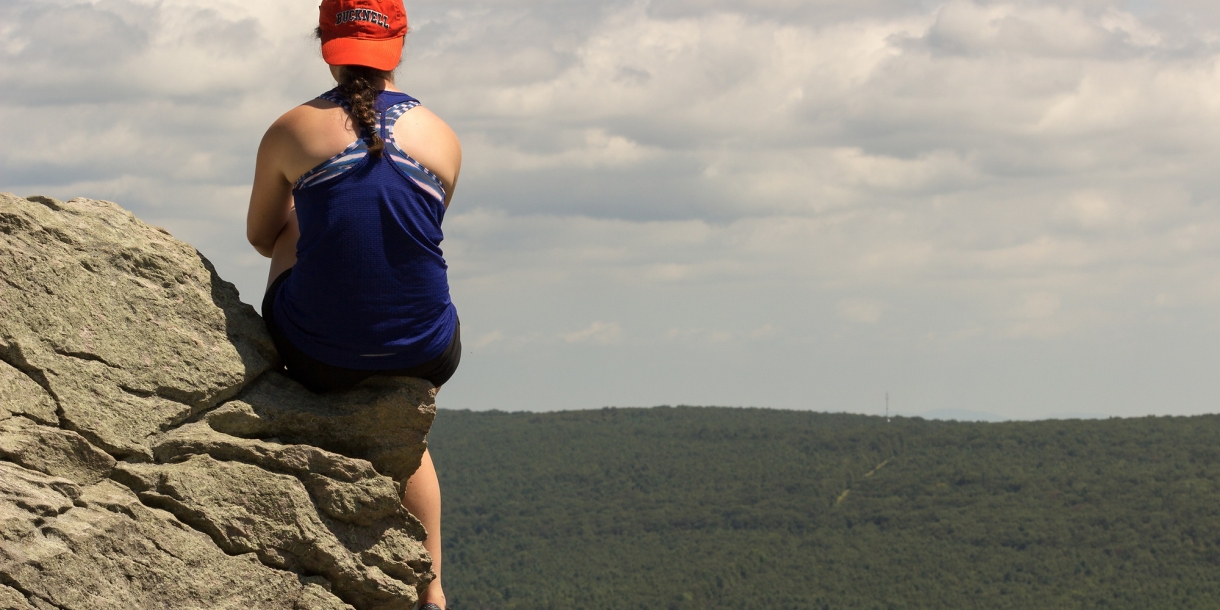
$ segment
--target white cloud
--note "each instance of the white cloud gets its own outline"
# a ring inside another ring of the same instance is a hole
[[[779,332],[778,328],[771,324],[765,324],[749,332],[749,337],[753,339],[765,339],[773,337]]]
[[[622,334],[622,329],[617,323],[596,321],[586,328],[563,335],[564,340],[569,343],[589,343],[599,345],[607,345],[621,342]]]
[[[586,169],[613,168],[633,165],[659,157],[659,151],[645,146],[619,135],[610,135],[603,129],[587,129],[573,134],[564,142],[562,150],[542,152],[522,150],[507,143],[503,144],[487,140],[483,134],[476,133],[464,143],[466,157],[494,159],[499,172],[533,171],[572,168]]]
[[[482,349],[494,343],[502,341],[504,339],[504,335],[501,331],[497,330],[489,333],[482,334],[476,337],[469,345],[470,349],[478,350]]]
[[[837,305],[836,309],[840,317],[853,322],[865,324],[876,324],[881,318],[885,310],[885,304],[871,299],[854,298],[840,301]]]
[[[928,408],[977,408],[971,380],[1002,378],[969,367],[990,363],[1003,372],[1052,361],[1087,378],[1088,366],[1125,350],[1149,355],[1144,367],[1165,367],[1145,392],[1137,374],[1078,382],[1126,384],[1113,403],[1134,406],[1141,396],[1193,387],[1181,409],[1205,409],[1204,389],[1189,385],[1192,363],[1214,359],[1220,308],[1220,24],[1219,5],[1191,0],[1144,2],[830,0],[825,2],[694,0],[611,1],[595,9],[555,0],[411,2],[412,35],[399,83],[450,122],[464,141],[465,167],[445,229],[455,302],[472,328],[498,329],[472,336],[471,377],[446,392],[476,406],[503,387],[548,385],[547,404],[516,402],[518,408],[664,402],[731,402],[801,407],[820,396],[834,408],[850,408],[853,388],[878,382],[875,350],[905,354],[906,362],[953,362],[926,381]],[[0,13],[0,191],[111,198],[200,247],[255,302],[267,269],[243,242],[242,225],[254,152],[264,129],[279,114],[331,85],[312,39],[313,7],[285,0],[10,0]],[[597,354],[622,361],[546,360],[579,344],[605,345]],[[1074,385],[1065,382],[1030,400],[1072,402]],[[632,375],[638,382],[601,388],[592,379]],[[750,394],[724,380],[751,369]],[[569,371],[555,382],[540,362]],[[813,376],[825,380],[826,390],[806,385]]]

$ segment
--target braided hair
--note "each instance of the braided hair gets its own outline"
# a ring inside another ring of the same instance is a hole
[[[368,153],[374,158],[379,158],[384,151],[385,143],[376,124],[376,114],[374,106],[379,90],[374,87],[373,82],[377,79],[389,80],[391,73],[364,66],[347,65],[339,67],[339,81],[337,91],[348,102],[348,113],[354,124],[360,128],[357,132],[362,132],[361,137],[367,138]],[[314,37],[320,40],[322,36],[322,29],[319,25],[314,31]]]
[[[379,90],[372,85],[375,79],[384,77],[387,73],[364,66],[342,66],[339,71],[339,81],[338,92],[348,103],[348,111],[354,123],[360,127],[366,139],[369,154],[374,158],[379,158],[386,147],[376,123],[376,114],[374,106]]]

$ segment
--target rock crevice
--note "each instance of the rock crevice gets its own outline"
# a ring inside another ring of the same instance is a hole
[[[275,371],[276,354],[260,318],[197,251],[109,202],[81,199],[66,202],[0,193],[0,388],[0,610],[164,609],[409,610],[431,577],[423,526],[400,505],[402,484],[419,465],[435,409],[435,392],[425,380],[377,378],[345,393],[318,397]]]
[[[62,607],[50,603],[49,601],[39,598],[35,595],[25,592],[18,588],[13,588],[0,582],[0,608],[15,610],[41,610],[45,608],[57,610],[62,610]]]

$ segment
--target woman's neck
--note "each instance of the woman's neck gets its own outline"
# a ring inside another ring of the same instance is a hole
[[[377,90],[382,90],[399,92],[394,82],[393,78],[374,78],[370,80],[370,84],[374,86]]]
[[[401,92],[396,86],[391,72],[388,77],[374,76],[369,78],[369,82],[375,89],[388,91]],[[340,68],[336,66],[330,66],[331,73],[336,82],[340,82]]]

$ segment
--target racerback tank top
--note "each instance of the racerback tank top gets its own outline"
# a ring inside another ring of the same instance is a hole
[[[439,356],[448,345],[456,328],[457,313],[450,299],[446,263],[440,245],[443,238],[444,190],[438,178],[400,149],[393,139],[393,122],[419,102],[406,94],[384,91],[377,98],[378,127],[387,147],[380,157],[369,156],[363,134],[348,149],[302,176],[293,189],[300,236],[297,246],[297,262],[274,298],[274,318],[288,340],[308,355],[333,366],[364,370],[384,370],[412,367]],[[343,100],[333,90],[319,97],[342,104]]]

